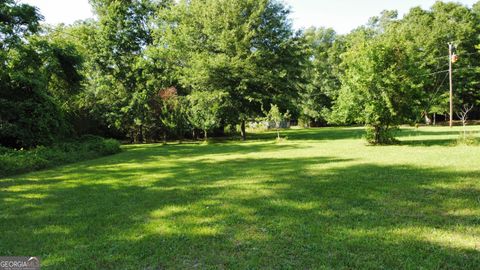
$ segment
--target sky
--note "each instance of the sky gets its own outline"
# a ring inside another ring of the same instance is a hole
[[[381,11],[394,9],[399,11],[400,16],[404,14],[412,7],[419,6],[427,9],[433,5],[436,0],[284,0],[286,4],[290,6],[292,10],[291,18],[293,21],[294,27],[298,29],[313,26],[331,27],[339,33],[344,34],[363,24],[367,23],[370,17],[379,15]],[[27,3],[39,7],[41,14],[45,16],[45,21],[50,24],[62,23],[69,24],[77,20],[89,18],[93,16],[88,0],[20,0],[21,3]],[[459,0],[460,3],[470,6],[479,0]]]

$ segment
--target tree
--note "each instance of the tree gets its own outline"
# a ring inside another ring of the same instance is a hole
[[[157,28],[155,44],[156,49],[152,51],[152,58],[162,60],[170,74],[177,78],[179,86],[188,92],[199,91],[219,91],[227,93],[232,105],[235,122],[241,123],[242,138],[245,139],[245,121],[261,115],[262,105],[272,101],[287,105],[297,93],[305,59],[303,38],[293,32],[287,17],[288,11],[280,2],[269,0],[252,1],[248,0],[194,0],[178,2],[166,16],[165,23]]]
[[[40,29],[39,22],[42,18],[34,7],[23,4],[18,4],[14,1],[7,0],[0,3],[0,90],[0,145],[15,147],[33,147],[39,145],[47,145],[60,138],[69,134],[71,130],[64,116],[63,97],[62,93],[73,93],[79,85],[81,78],[77,72],[81,62],[76,51],[51,41],[43,39],[37,35]]]
[[[364,34],[359,34],[357,41],[344,55],[345,75],[342,79],[342,87],[334,108],[334,121],[342,123],[364,123],[367,128],[367,140],[373,144],[386,144],[394,141],[393,132],[398,125],[409,121],[416,110],[413,102],[418,94],[416,86],[409,78],[413,77],[409,62],[409,56],[404,47],[404,41],[396,34],[396,28],[392,28],[386,29],[387,33],[373,38],[366,39]]]
[[[205,140],[209,139],[208,138],[208,133],[211,129],[220,125],[221,121],[221,116],[223,111],[226,107],[225,103],[227,98],[227,94],[223,92],[217,92],[195,91],[187,97],[188,103],[188,118],[190,122],[194,127],[199,129],[203,131]]]
[[[411,77],[421,89],[421,96],[416,100],[419,104],[418,116],[424,115],[426,122],[431,122],[432,114],[438,113],[438,106],[443,103],[443,95],[448,89],[448,43],[453,42],[456,46],[456,54],[460,56],[460,61],[454,65],[454,80],[455,94],[454,98],[459,104],[466,103],[472,103],[479,99],[478,82],[478,72],[474,67],[480,63],[480,56],[474,47],[478,42],[478,24],[479,20],[472,11],[465,6],[457,3],[444,3],[439,1],[433,5],[430,10],[424,10],[419,7],[413,8],[398,24],[398,35],[403,37],[405,41],[405,47],[411,58],[412,69],[416,70],[415,75]]]
[[[84,62],[85,58],[77,44],[73,40],[73,38],[65,38],[62,32],[65,31],[63,24],[55,28],[48,28],[44,29],[43,34],[35,37],[35,42],[42,45],[44,49],[38,50],[44,53],[45,62],[49,63],[40,68],[46,73],[50,74],[48,80],[48,84],[47,88],[49,93],[61,107],[62,111],[66,113],[68,118],[72,117],[76,112],[77,108],[78,95],[83,91],[82,83],[84,80],[84,75],[82,71],[84,68]]]
[[[145,127],[148,121],[149,115],[153,110],[149,106],[149,102],[159,89],[148,86],[148,65],[146,61],[145,51],[152,42],[152,17],[170,3],[170,1],[152,1],[144,0],[124,1],[90,0],[99,19],[98,26],[94,28],[95,40],[95,48],[93,52],[94,66],[92,80],[89,88],[96,101],[97,110],[101,111],[105,120],[109,125],[121,130],[130,136],[136,142],[144,142]]]
[[[90,134],[113,137],[124,138],[124,135],[109,121],[107,121],[107,116],[111,110],[108,106],[104,106],[100,97],[104,95],[101,82],[104,75],[98,68],[97,61],[97,56],[100,50],[99,39],[97,35],[98,27],[97,21],[91,19],[84,21],[79,21],[67,26],[62,24],[57,25],[53,27],[47,26],[45,33],[42,38],[77,52],[77,56],[81,59],[81,66],[77,68],[80,78],[79,87],[75,87],[73,91],[56,90],[55,86],[51,90],[57,92],[56,97],[62,101],[62,107],[66,111],[68,120],[73,126],[74,131],[77,135]]]
[[[280,138],[280,133],[279,129],[282,122],[283,121],[290,117],[288,116],[290,115],[288,111],[284,114],[280,112],[280,110],[278,106],[274,104],[271,104],[271,107],[269,111],[266,115],[267,122],[268,121],[270,121],[274,123],[277,134],[277,140],[281,139]]]
[[[465,104],[460,108],[459,112],[456,113],[459,118],[462,122],[462,123],[464,130],[463,136],[464,134],[464,139],[466,139],[466,128],[468,117],[469,112],[475,107],[472,105]]]
[[[184,96],[179,96],[175,87],[171,87],[161,90],[158,94],[157,101],[160,106],[160,120],[164,129],[163,130],[163,139],[165,144],[167,140],[167,131],[173,134],[182,141],[185,132],[188,127],[187,110],[187,101]]]
[[[343,37],[336,34],[333,29],[317,28],[310,28],[305,31],[304,35],[308,45],[309,57],[309,65],[304,68],[305,75],[307,83],[300,91],[299,104],[301,118],[306,120],[309,125],[312,121],[317,124],[325,124],[327,117],[335,99],[336,99],[341,85],[340,78],[342,75],[341,60],[340,56],[345,50],[345,42]]]
[[[437,115],[445,115],[448,113],[449,109],[449,94],[450,93],[446,92],[440,95],[433,95],[431,100],[427,103],[431,105],[428,108],[428,112],[426,116],[428,119],[428,113],[434,114],[433,115],[433,125],[436,125],[436,121]]]

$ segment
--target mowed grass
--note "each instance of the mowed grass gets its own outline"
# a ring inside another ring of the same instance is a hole
[[[256,134],[251,141],[201,144],[142,145],[126,146],[124,152],[117,155],[16,177],[0,179],[0,256],[41,256],[44,269],[368,269],[480,269],[480,146],[455,146],[451,143],[458,138],[461,128],[434,128],[404,129],[400,135],[402,145],[371,147],[362,140],[363,130],[359,128],[333,128],[283,131],[281,136],[288,136],[288,141],[274,143],[275,133]],[[470,131],[480,135],[480,127],[469,127]]]

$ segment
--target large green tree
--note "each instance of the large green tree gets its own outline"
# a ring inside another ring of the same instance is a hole
[[[145,127],[151,118],[149,114],[154,111],[149,105],[152,98],[160,89],[153,89],[147,86],[149,65],[145,60],[145,51],[152,42],[152,28],[154,28],[152,17],[171,1],[154,1],[142,0],[126,1],[90,0],[98,17],[98,22],[93,33],[95,37],[94,50],[91,50],[94,66],[91,76],[92,80],[89,86],[91,97],[109,125],[126,133],[134,140],[138,142],[144,142]]]
[[[308,28],[304,34],[308,44],[309,60],[309,65],[304,68],[306,82],[305,86],[301,88],[299,101],[300,117],[309,123],[313,121],[315,125],[321,124],[325,124],[332,106],[332,102],[337,98],[341,84],[340,79],[343,74],[341,64],[341,54],[345,52],[345,42],[344,37],[337,34],[333,29],[319,28]]]
[[[396,27],[388,27],[382,35],[368,37],[369,33],[362,30],[358,31],[354,44],[344,55],[345,74],[342,78],[342,86],[332,119],[336,120],[341,123],[364,123],[367,128],[367,138],[370,143],[377,144],[386,144],[394,141],[393,132],[399,124],[409,122],[416,110],[415,100],[418,100],[418,87],[412,79],[416,70],[412,68],[410,56],[405,47],[405,40],[399,35]]]
[[[245,121],[261,115],[262,105],[272,102],[288,106],[298,90],[305,58],[303,39],[293,31],[287,16],[289,12],[280,2],[269,0],[193,0],[191,1],[179,1],[163,19],[156,32],[155,48],[150,54],[154,60],[164,65],[164,69],[170,74],[172,83],[178,83],[180,89],[184,89],[187,93],[191,91],[222,91],[228,93],[234,109],[232,112],[234,121],[241,124],[242,136],[245,140]]]
[[[341,80],[342,86],[339,97],[335,102],[335,108],[332,119],[345,123],[365,123],[368,128],[368,138],[373,143],[387,143],[392,141],[391,131],[399,124],[419,121],[422,116],[429,122],[432,114],[443,113],[447,111],[446,93],[448,89],[448,43],[453,42],[456,46],[455,53],[460,56],[460,61],[454,65],[454,84],[456,104],[474,104],[478,99],[478,74],[479,56],[474,45],[478,43],[478,18],[472,10],[460,4],[438,2],[429,10],[414,8],[401,19],[397,19],[396,12],[384,11],[381,16],[372,18],[367,26],[355,30],[346,37],[348,50],[342,57],[342,62],[345,72]]]
[[[203,131],[205,140],[209,139],[208,138],[208,132],[212,129],[219,126],[221,123],[222,117],[221,119],[222,114],[225,115],[224,110],[229,108],[227,100],[228,95],[226,93],[222,92],[215,91],[211,92],[205,91],[195,91],[188,96],[188,117],[190,122],[194,127]]]
[[[42,18],[34,7],[23,4],[18,4],[14,1],[7,0],[0,2],[0,144],[15,147],[31,147],[41,144],[48,144],[59,138],[68,134],[70,130],[69,125],[65,122],[62,98],[78,90],[81,77],[78,72],[81,62],[79,55],[73,48],[47,40],[37,35],[40,29],[39,23]]]
[[[456,48],[455,52],[461,60],[454,64],[454,85],[455,103],[459,105],[465,103],[473,104],[480,99],[477,68],[480,63],[480,56],[475,47],[478,42],[479,29],[478,24],[479,20],[469,8],[457,3],[448,3],[438,2],[429,10],[424,10],[419,7],[411,9],[398,24],[398,35],[404,37],[407,52],[412,59],[412,64],[416,70],[415,78],[422,90],[422,95],[417,101],[421,108],[418,116],[423,115],[429,123],[433,113],[448,112],[444,97],[448,89],[448,43],[452,42]]]

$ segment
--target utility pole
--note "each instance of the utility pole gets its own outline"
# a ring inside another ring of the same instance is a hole
[[[450,90],[450,121],[449,123],[450,127],[453,127],[453,86],[452,71],[453,57],[452,59],[453,44],[451,43],[449,43],[449,72]]]

